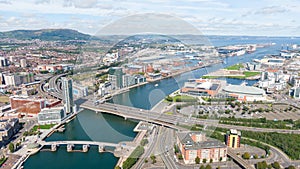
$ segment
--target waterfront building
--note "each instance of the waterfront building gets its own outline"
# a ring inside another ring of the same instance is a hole
[[[113,67],[109,69],[108,80],[111,84],[113,90],[115,89],[119,89],[123,88],[123,75],[124,75],[123,71],[121,67]]]
[[[73,88],[72,83],[73,85],[72,79],[67,78],[65,77],[60,78],[62,79],[62,86],[63,96],[65,112],[68,114],[68,113],[72,113],[74,112],[73,108],[74,110],[74,105],[73,92]]]
[[[227,155],[227,146],[223,143],[215,139],[209,138],[206,137],[205,133],[199,132],[178,132],[177,135],[177,145],[182,154],[184,163],[187,164],[195,164],[195,161],[196,157],[200,158],[200,162],[202,163],[204,158],[208,161],[212,160],[212,162],[225,161],[226,161]]]
[[[10,119],[0,120],[0,142],[6,141],[10,139],[12,136],[18,132],[20,127],[19,123],[19,119],[17,118],[14,118]]]
[[[282,67],[285,62],[285,59],[279,58],[265,58],[260,60],[261,64],[268,66],[281,67]]]
[[[223,91],[227,96],[235,98],[240,101],[265,101],[267,100],[266,96],[266,92],[262,89],[256,87],[250,86],[233,85],[229,85],[225,87],[224,86]]]
[[[228,147],[235,148],[239,148],[240,146],[241,136],[241,132],[234,129],[232,129],[226,133],[225,138],[225,142]]]
[[[102,83],[99,85],[98,94],[100,96],[104,96],[110,93],[108,92],[113,89],[112,88],[112,87],[110,82],[104,82],[106,83]]]
[[[158,73],[148,73],[148,78],[151,82],[151,80],[156,80],[161,78],[161,73],[160,72]]]
[[[42,111],[38,113],[38,123],[43,125],[44,124],[57,124],[62,122],[62,121],[66,116],[66,114],[63,107],[57,107],[53,108],[45,108],[41,110]]]
[[[226,83],[225,81],[224,81],[212,79],[189,79],[184,85],[181,89],[181,93],[198,96],[214,96],[219,93],[219,92],[223,85],[224,87]]]
[[[130,75],[127,74],[123,76],[123,87],[130,87],[130,86],[145,82],[146,82],[146,78],[142,75],[138,74],[132,75]]]

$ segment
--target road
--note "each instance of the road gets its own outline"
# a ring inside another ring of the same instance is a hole
[[[133,166],[133,169],[141,169],[143,166],[145,162],[143,161],[147,158],[150,157],[150,156],[153,151],[158,140],[158,136],[159,132],[163,129],[162,128],[161,126],[156,126],[153,131],[153,134],[150,140],[149,139],[148,147],[144,153],[140,158],[137,163]]]
[[[94,105],[94,102],[87,100],[83,104],[79,105],[84,108],[91,109],[96,111],[109,113],[124,117],[129,118],[146,121],[169,127],[176,129],[183,130],[188,130],[179,125],[185,125],[190,126],[194,124],[224,128],[258,132],[270,132],[287,133],[291,133],[300,134],[300,130],[277,129],[267,128],[259,128],[255,127],[239,126],[223,124],[218,124],[218,120],[208,119],[199,119],[192,117],[187,117],[179,114],[169,115],[148,110],[146,110],[115,104],[109,103],[105,103],[98,105]]]

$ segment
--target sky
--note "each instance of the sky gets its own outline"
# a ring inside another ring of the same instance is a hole
[[[76,30],[93,35],[104,27],[121,19],[132,15],[149,13],[162,14],[173,16],[189,23],[206,35],[232,35],[277,36],[300,36],[300,0],[218,0],[139,0],[0,0],[0,31],[7,31],[21,29],[67,28]]]

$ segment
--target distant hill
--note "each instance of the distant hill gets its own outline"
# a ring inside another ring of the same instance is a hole
[[[22,40],[39,39],[45,41],[58,41],[77,40],[88,40],[92,38],[92,36],[90,35],[81,33],[75,30],[69,29],[43,29],[39,30],[17,30],[4,32],[0,32],[0,38],[12,38]]]

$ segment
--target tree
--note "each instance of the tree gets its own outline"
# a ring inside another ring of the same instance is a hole
[[[275,169],[280,169],[281,168],[279,163],[277,161],[273,163],[272,162],[272,167]]]
[[[178,157],[179,160],[182,160],[183,158],[182,154],[179,154]]]
[[[120,166],[116,166],[115,169],[121,169],[121,167]]]
[[[197,156],[195,159],[195,163],[198,164],[200,163],[200,158]]]
[[[152,164],[156,163],[156,157],[152,154],[150,157],[151,161],[152,159]]]
[[[208,164],[205,168],[206,169],[212,169],[211,165]]]
[[[245,152],[242,156],[243,159],[248,159],[246,160],[250,159],[250,154],[247,152]]]
[[[214,162],[213,161],[213,159],[210,159],[210,163]]]
[[[206,161],[208,160],[204,158],[202,161],[204,163],[208,162]]]
[[[290,165],[287,169],[296,169],[294,166]]]
[[[205,169],[204,165],[202,165],[198,168],[201,169]]]
[[[12,154],[15,150],[15,147],[13,143],[10,143],[9,145],[9,149]]]
[[[254,159],[258,159],[258,155],[256,153],[254,156]]]
[[[221,156],[219,159],[219,161],[222,161],[223,160]]]

